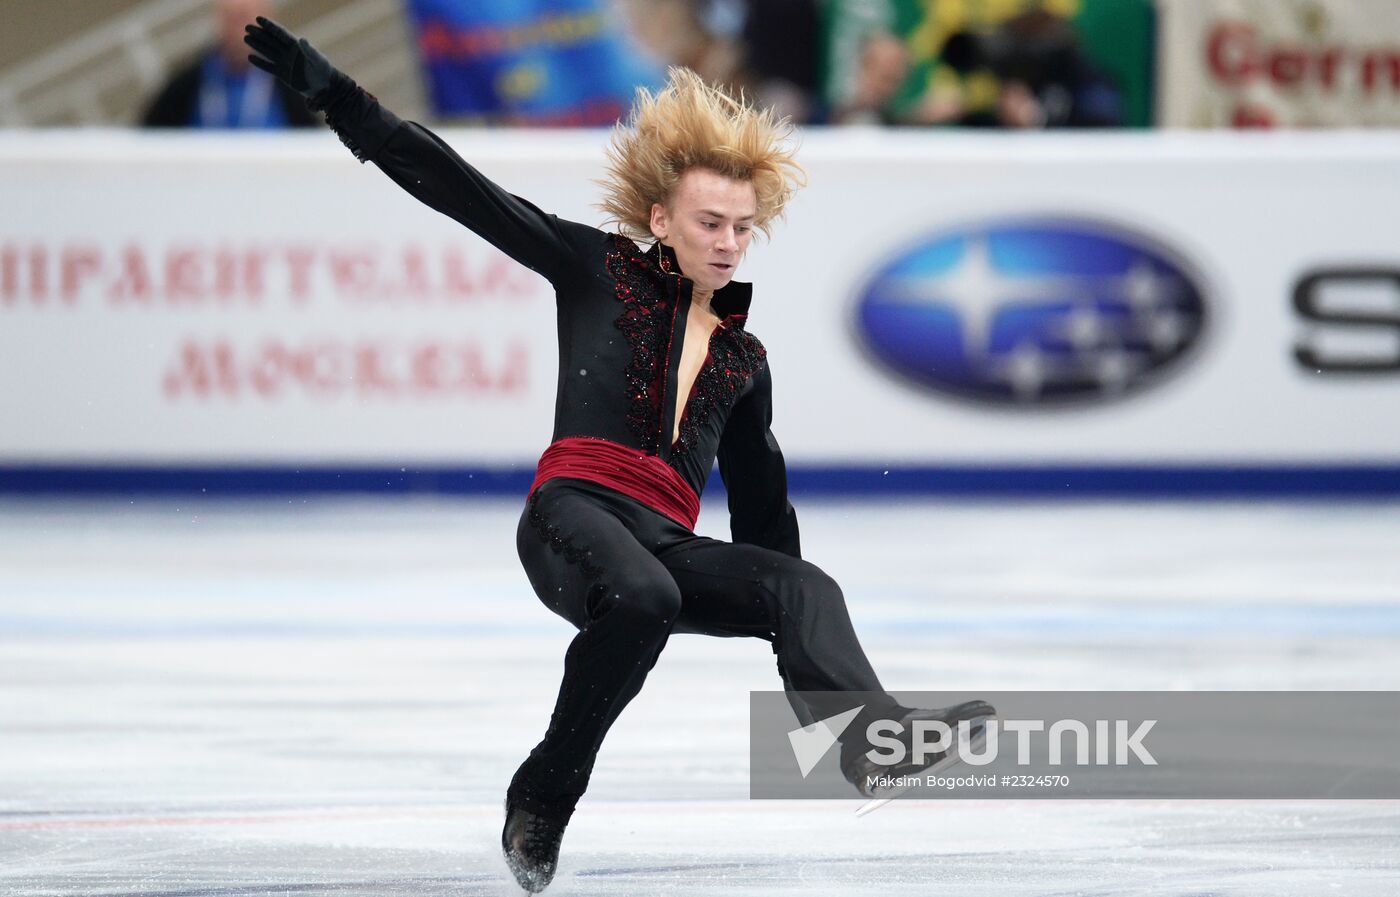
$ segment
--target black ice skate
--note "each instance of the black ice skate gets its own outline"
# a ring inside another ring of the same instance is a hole
[[[556,871],[559,852],[566,822],[537,814],[513,804],[507,799],[505,824],[502,835],[502,846],[507,865],[521,887],[530,894],[539,893],[549,885]]]
[[[913,760],[914,722],[921,720],[940,720],[952,727],[955,738],[958,733],[958,723],[969,720],[969,745],[975,747],[983,741],[985,721],[995,715],[995,708],[983,701],[975,700],[950,707],[912,710],[901,718],[902,732],[897,737],[905,746],[905,758],[901,763],[881,765],[868,757],[870,746],[862,739],[857,745],[842,752],[841,771],[863,796],[870,798],[888,798],[909,789],[907,785],[893,789],[879,786],[876,782],[881,779],[890,780],[908,776],[935,774],[957,764],[961,760],[956,747],[946,752],[926,753],[918,763]]]

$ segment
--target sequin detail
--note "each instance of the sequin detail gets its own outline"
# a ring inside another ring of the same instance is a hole
[[[340,72],[332,76],[331,85],[307,101],[308,109],[325,114],[326,122],[341,141],[363,165],[372,155],[369,148],[362,146],[351,132],[350,123],[362,113],[355,109],[360,94],[364,95],[360,105],[378,104],[377,98],[367,91],[362,91],[354,81]]]
[[[758,339],[746,331],[737,327],[728,327],[721,333],[713,335],[709,350],[710,357],[697,375],[694,393],[685,409],[679,428],[679,439],[672,452],[672,460],[686,452],[699,441],[701,429],[716,409],[731,407],[740,391],[766,361],[766,351]]]
[[[559,528],[548,523],[544,516],[537,508],[538,492],[530,495],[528,511],[528,520],[542,541],[548,544],[556,554],[561,554],[569,564],[577,566],[589,580],[596,582],[602,578],[603,570],[588,560],[589,552],[573,544],[561,534]]]
[[[670,335],[670,312],[655,279],[661,274],[651,259],[640,251],[630,239],[621,235],[613,235],[614,249],[606,253],[606,267],[614,279],[616,295],[624,307],[615,324],[624,334],[633,353],[624,374],[629,403],[627,422],[642,451],[651,454],[658,454],[661,413],[661,397],[664,390],[666,343]]]

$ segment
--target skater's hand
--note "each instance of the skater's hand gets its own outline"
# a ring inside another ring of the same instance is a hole
[[[256,23],[245,26],[244,42],[256,52],[248,57],[250,63],[275,76],[308,99],[312,99],[329,87],[335,70],[324,56],[305,39],[299,39],[277,23],[263,16],[257,16]]]

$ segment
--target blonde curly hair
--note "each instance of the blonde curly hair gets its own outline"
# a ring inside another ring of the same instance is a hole
[[[806,183],[804,170],[794,159],[794,150],[787,146],[793,131],[788,119],[776,119],[770,110],[757,110],[741,97],[735,100],[685,67],[670,67],[666,86],[656,94],[639,87],[628,123],[615,127],[607,154],[607,176],[599,182],[606,194],[599,206],[622,233],[638,241],[654,240],[650,227],[652,204],[665,203],[682,175],[691,168],[705,168],[730,178],[752,182],[757,202],[754,226],[768,236],[773,219],[780,218],[795,190]]]

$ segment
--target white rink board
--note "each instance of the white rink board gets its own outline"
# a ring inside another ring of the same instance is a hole
[[[791,462],[815,464],[1098,463],[1272,464],[1400,461],[1400,375],[1320,376],[1293,358],[1295,342],[1382,358],[1396,356],[1398,328],[1321,332],[1296,316],[1291,293],[1305,271],[1336,266],[1400,269],[1393,210],[1400,206],[1400,136],[1379,134],[1017,136],[807,132],[801,154],[811,178],[768,244],[757,243],[739,274],[757,285],[749,326],[768,346],[777,394],[776,432]],[[531,464],[549,439],[555,383],[552,293],[544,280],[508,262],[478,238],[406,196],[371,165],[359,166],[329,133],[268,138],[85,132],[0,136],[0,463],[306,463]],[[1072,216],[1117,224],[1162,242],[1200,273],[1210,315],[1203,339],[1167,378],[1122,398],[1068,408],[985,407],[910,387],[870,362],[850,330],[854,301],[874,269],[910,243],[969,222],[1034,215]],[[597,224],[595,177],[601,173],[604,132],[447,132],[446,139],[492,178],[551,212]],[[1400,287],[1380,286],[1363,299],[1367,310],[1400,317]]]

